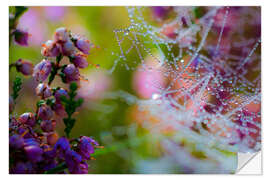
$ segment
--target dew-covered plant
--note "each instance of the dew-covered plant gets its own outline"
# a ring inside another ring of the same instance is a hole
[[[233,173],[237,167],[236,152],[255,152],[261,149],[261,118],[260,53],[260,7],[127,7],[131,24],[128,28],[115,30],[115,35],[121,54],[114,54],[117,58],[111,72],[120,64],[128,70],[138,71],[135,76],[146,83],[135,83],[134,88],[138,93],[139,98],[123,92],[114,94],[113,97],[121,97],[137,107],[135,118],[142,127],[148,129],[153,136],[161,136],[160,144],[164,150],[165,156],[175,160],[184,173]],[[137,54],[136,58],[129,59],[131,53]]]
[[[61,28],[56,29],[52,40],[48,40],[43,46],[41,52],[44,59],[34,66],[30,61],[19,59],[14,64],[10,64],[10,71],[14,66],[18,72],[26,76],[32,76],[33,81],[39,82],[35,90],[39,99],[35,106],[37,108],[17,116],[15,109],[16,100],[20,93],[22,82],[21,78],[17,77],[13,83],[12,93],[9,100],[9,159],[10,173],[20,174],[35,173],[70,173],[77,174],[88,173],[88,165],[87,161],[90,160],[95,148],[99,147],[98,143],[90,137],[85,136],[81,136],[77,138],[70,138],[70,134],[77,120],[72,116],[82,104],[84,99],[77,97],[77,91],[80,79],[82,78],[80,74],[79,68],[84,68],[88,66],[86,58],[89,53],[90,47],[90,41],[82,37],[74,34],[62,26]],[[27,46],[28,34],[16,29],[16,25],[19,17],[27,8],[23,7],[15,7],[15,11],[10,16],[10,38],[14,37],[14,41],[19,45]],[[61,117],[65,125],[65,136],[59,137],[55,129],[58,121],[54,120],[55,116]],[[63,83],[69,85],[69,90],[62,87],[53,87],[53,82],[56,77],[60,77]],[[69,62],[63,62],[63,58],[68,58]]]

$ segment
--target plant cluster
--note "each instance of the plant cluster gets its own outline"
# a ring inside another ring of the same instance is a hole
[[[32,76],[34,81],[39,83],[36,88],[36,95],[41,98],[36,104],[36,109],[31,112],[26,112],[18,116],[13,113],[22,83],[21,79],[17,77],[13,84],[13,92],[9,100],[10,116],[9,131],[10,169],[10,173],[67,173],[67,172],[75,174],[88,173],[88,166],[87,161],[90,160],[95,148],[99,147],[98,143],[90,137],[85,136],[81,136],[77,138],[70,138],[70,133],[76,121],[73,115],[82,104],[83,98],[76,98],[79,80],[82,78],[78,69],[88,67],[88,63],[86,59],[90,49],[90,43],[88,39],[73,34],[64,27],[56,29],[53,39],[48,41],[43,45],[41,53],[44,57],[42,61],[34,66],[30,61],[19,59],[15,63],[10,65],[10,68],[15,67],[17,71],[26,76]],[[29,34],[17,29],[15,25],[19,17],[27,8],[21,7],[15,7],[15,13],[11,15],[10,35],[14,37],[14,41],[18,44],[24,46],[28,44],[28,38]],[[53,119],[57,115],[62,119],[65,125],[65,136],[59,137],[56,131],[57,121]],[[64,84],[69,84],[69,91],[61,87],[51,87],[56,76],[59,76]],[[61,61],[66,56],[70,62],[66,64]]]

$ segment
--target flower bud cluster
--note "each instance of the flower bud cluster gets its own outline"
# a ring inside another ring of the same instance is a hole
[[[51,71],[56,71],[61,70],[58,75],[61,77],[64,83],[69,83],[74,81],[78,81],[80,78],[79,68],[84,68],[88,67],[87,56],[89,54],[90,46],[90,41],[84,38],[77,35],[74,35],[69,31],[65,28],[61,27],[56,30],[54,34],[53,40],[49,40],[44,44],[42,49],[41,54],[47,58],[52,57],[60,57],[67,56],[69,59],[71,64],[61,65],[59,64],[61,59],[57,60],[59,61],[54,64],[48,60],[44,60],[39,64],[36,65],[33,76],[38,81],[45,81]]]

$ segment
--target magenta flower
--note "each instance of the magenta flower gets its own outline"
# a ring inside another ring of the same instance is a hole
[[[64,79],[66,83],[69,83],[73,81],[78,81],[80,77],[80,75],[79,71],[75,66],[74,64],[70,64],[68,65],[63,69]]]
[[[21,74],[28,76],[26,75],[31,75],[33,72],[33,64],[31,62],[24,60],[21,59],[17,60],[15,64],[16,66],[17,71],[23,73]]]
[[[88,65],[88,61],[87,63],[86,56],[84,54],[80,53],[76,53],[73,57],[72,55],[72,62],[76,67],[81,68],[86,68]]]
[[[35,124],[35,120],[36,122],[34,114],[30,112],[28,112],[23,114],[19,117],[19,121],[23,124],[26,124],[30,126],[34,126]]]
[[[27,46],[28,44],[29,33],[25,31],[17,29],[14,31],[14,41],[19,45],[23,46]]]
[[[45,83],[41,83],[37,86],[36,91],[36,93],[37,95],[42,97],[43,98],[47,98],[51,96],[52,95],[51,88]]]
[[[51,62],[49,60],[45,60],[45,59],[43,60],[34,67],[34,71],[33,74],[34,79],[38,81],[45,81],[49,75],[51,71],[52,67]]]

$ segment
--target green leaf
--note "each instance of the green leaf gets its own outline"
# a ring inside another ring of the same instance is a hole
[[[19,92],[21,89],[22,82],[21,79],[22,78],[16,77],[13,83],[13,94],[10,96],[12,96],[14,100],[14,102],[19,95]]]

